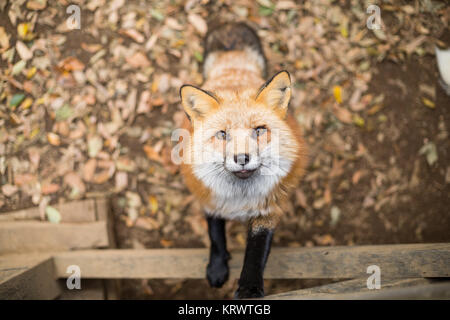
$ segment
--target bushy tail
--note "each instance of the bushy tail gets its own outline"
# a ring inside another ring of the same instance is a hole
[[[209,53],[217,51],[243,50],[249,48],[260,54],[264,62],[263,74],[266,74],[266,60],[260,40],[256,32],[245,23],[224,23],[210,29],[205,37],[204,45],[205,51],[204,55],[205,61]]]

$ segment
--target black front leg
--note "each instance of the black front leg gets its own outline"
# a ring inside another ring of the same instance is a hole
[[[273,234],[273,229],[261,228],[254,229],[250,226],[248,234],[244,263],[239,282],[239,286],[235,294],[235,298],[239,299],[248,298],[256,298],[264,296],[264,285],[263,276],[264,270],[270,251]]]
[[[228,280],[229,274],[228,261],[230,257],[226,247],[225,220],[220,218],[211,217],[207,217],[209,235],[211,243],[210,254],[210,260],[207,269],[207,278],[211,287],[221,287]]]

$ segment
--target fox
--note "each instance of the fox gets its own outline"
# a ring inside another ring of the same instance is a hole
[[[287,201],[290,191],[297,186],[306,168],[306,146],[300,127],[288,110],[292,89],[290,74],[284,70],[277,73],[265,82],[267,62],[260,39],[255,30],[245,23],[224,23],[208,31],[204,40],[203,84],[199,87],[187,84],[180,87],[180,100],[186,116],[183,126],[189,133],[183,153],[181,172],[188,189],[202,205],[206,217],[210,242],[209,262],[206,268],[206,277],[211,287],[220,287],[229,279],[228,253],[226,241],[226,220],[241,220],[248,224],[247,240],[242,269],[234,297],[238,299],[264,297],[263,273],[269,256],[274,231],[283,213],[280,204]]]

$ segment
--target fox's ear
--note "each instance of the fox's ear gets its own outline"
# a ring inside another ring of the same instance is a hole
[[[191,119],[197,119],[202,117],[209,111],[219,106],[217,98],[211,93],[196,87],[189,85],[183,85],[180,89],[180,95],[182,104],[185,111]]]
[[[289,73],[286,71],[281,71],[276,74],[261,87],[256,97],[256,101],[264,104],[269,107],[273,108],[283,119],[286,114],[287,109],[291,96],[291,82]]]

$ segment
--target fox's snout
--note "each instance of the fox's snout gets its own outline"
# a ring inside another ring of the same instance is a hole
[[[244,166],[249,163],[250,159],[250,155],[248,154],[236,154],[238,155],[234,155],[234,161],[236,164]]]
[[[257,168],[260,163],[258,153],[259,155],[259,144],[257,140],[249,134],[241,134],[230,137],[226,142],[224,158],[225,156],[225,165],[227,169],[231,171],[246,170],[253,170]]]

